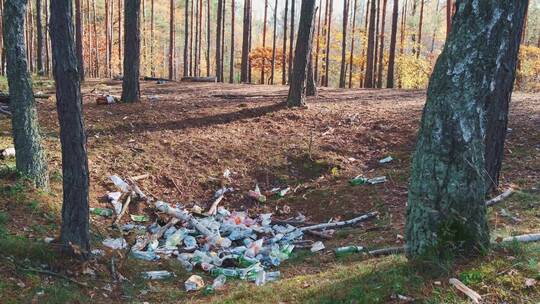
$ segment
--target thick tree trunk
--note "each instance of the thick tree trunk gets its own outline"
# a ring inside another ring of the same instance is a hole
[[[489,233],[484,200],[486,183],[485,164],[490,161],[484,158],[486,151],[492,149],[493,138],[503,143],[506,130],[506,116],[514,79],[519,43],[527,1],[478,0],[459,1],[452,30],[442,53],[439,57],[430,81],[421,127],[413,160],[407,215],[406,235],[408,256],[414,261],[431,261],[438,258],[447,258],[449,253],[467,255],[482,251],[489,246]],[[500,129],[493,128],[493,124],[497,119]]]
[[[217,15],[216,39],[216,73],[217,81],[219,82],[223,82],[223,74],[221,62],[222,60],[222,51],[221,46],[222,46],[221,42],[222,36],[222,28],[223,22],[222,24],[223,12],[223,0],[218,0]]]
[[[326,31],[326,40],[325,61],[325,69],[324,86],[328,88],[329,82],[329,68],[330,62],[331,40],[331,31],[333,7],[333,0],[329,0],[328,17],[328,25]]]
[[[82,110],[82,100],[79,77],[77,70],[77,58],[75,52],[75,46],[72,19],[72,0],[54,0],[50,2],[51,9],[50,30],[54,67],[53,71],[56,84],[56,95],[62,153],[63,189],[62,220],[60,241],[69,250],[76,246],[83,252],[83,258],[87,257],[90,250],[89,217],[89,175],[86,144],[86,140]]]
[[[288,6],[289,0],[285,0],[284,18],[284,22],[283,26],[284,30],[283,35],[283,48],[282,53],[283,51],[282,64],[282,85],[286,85],[287,83],[287,40],[288,18]]]
[[[344,0],[343,13],[342,20],[343,18],[342,31],[341,57],[340,75],[339,86],[341,88],[345,88],[346,82],[346,58],[347,36],[348,19],[349,9],[349,0]]]
[[[124,23],[125,40],[124,51],[124,67],[123,76],[122,95],[121,100],[124,102],[138,102],[140,99],[140,86],[139,82],[140,74],[140,6],[141,0],[130,0],[125,3],[124,7],[125,11],[124,14],[125,18]]]
[[[356,28],[356,22],[357,4],[357,0],[354,0],[353,12],[352,21],[352,27],[351,44],[351,48],[349,58],[349,69],[350,69],[348,81],[348,87],[352,89],[352,78],[354,71],[354,61],[353,63],[354,57],[355,38]]]
[[[397,33],[397,28],[399,8],[399,0],[394,0],[394,4],[392,16],[392,22],[391,37],[389,54],[389,58],[387,76],[387,88],[394,88],[394,76],[396,51]]]
[[[296,0],[291,0],[290,30],[289,49],[289,55],[288,60],[289,58],[288,67],[288,77],[290,80],[292,76],[291,76],[293,65],[294,44],[295,34],[295,8]]]
[[[374,81],[373,77],[374,73],[374,59],[375,29],[376,15],[377,13],[375,0],[371,0],[370,17],[368,34],[367,61],[365,75],[364,88],[374,88]]]
[[[277,24],[277,12],[278,0],[275,0],[274,11],[273,35],[272,56],[271,69],[270,84],[274,86],[275,72],[275,66],[276,54]]]
[[[248,83],[249,79],[249,60],[250,36],[251,28],[250,30],[251,22],[250,23],[251,15],[251,0],[245,0],[244,5],[243,28],[242,56],[241,61],[241,83]]]
[[[383,0],[382,19],[381,29],[380,34],[380,43],[378,56],[379,56],[378,64],[377,83],[377,87],[382,89],[383,85],[383,81],[384,59],[384,50],[385,28],[386,10],[387,4],[387,0]]]
[[[42,12],[42,0],[36,0],[36,34],[37,42],[36,49],[37,69],[38,75],[44,75],[44,68],[43,63],[44,59],[43,46],[43,35]]]
[[[288,106],[291,107],[303,106],[305,103],[304,89],[308,63],[311,53],[312,31],[315,8],[315,0],[302,0],[301,11],[298,35],[296,43],[292,78],[290,80],[290,86],[287,101]]]
[[[174,55],[175,45],[175,5],[174,0],[170,0],[169,11],[170,16],[169,21],[169,43],[168,66],[168,77],[170,80],[174,79],[174,61],[175,53]]]
[[[22,175],[27,177],[39,188],[48,189],[49,182],[46,158],[42,145],[37,112],[34,99],[31,80],[26,59],[26,50],[24,42],[24,21],[27,4],[27,0],[6,0],[4,4],[3,27],[4,49],[6,54],[7,68],[7,74],[10,98],[10,107],[12,114],[12,130],[16,153],[16,168]]]

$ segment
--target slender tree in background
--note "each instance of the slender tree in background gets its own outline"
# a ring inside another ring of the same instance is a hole
[[[229,81],[230,83],[234,83],[234,75],[235,69],[234,64],[235,60],[235,11],[236,13],[235,6],[235,0],[231,0],[231,39],[230,52],[229,73]]]
[[[422,30],[423,26],[424,6],[424,0],[420,0],[420,15],[419,19],[418,36],[417,50],[416,54],[417,58],[419,58],[421,50],[422,42]]]
[[[4,4],[3,26],[3,41],[7,64],[7,77],[9,90],[13,139],[16,152],[16,170],[27,177],[39,188],[48,189],[49,182],[46,158],[41,142],[41,136],[39,132],[39,122],[33,94],[31,80],[26,59],[26,51],[24,39],[24,21],[27,5],[27,0],[6,0]]]
[[[49,0],[45,0],[44,4],[45,22],[45,32],[44,36],[45,54],[45,71],[46,75],[50,75],[51,69],[51,62],[49,48],[50,50],[49,44],[50,44],[48,32],[49,26]]]
[[[184,15],[184,39],[183,60],[183,76],[185,77],[189,76],[189,22],[189,0],[185,0]]]
[[[84,69],[83,45],[83,32],[82,15],[81,0],[75,0],[75,6],[76,38],[76,51],[78,62],[78,69],[80,76],[80,80],[83,81],[85,76]]]
[[[150,24],[150,58],[152,58],[152,60],[150,60],[151,76],[155,78],[155,66],[153,58],[154,58],[155,37],[155,31],[154,27],[155,21],[155,17],[154,11],[155,13],[154,4],[154,0],[151,0]]]
[[[289,47],[288,68],[288,77],[289,79],[293,76],[291,76],[293,65],[294,40],[295,36],[295,8],[296,0],[291,0],[291,4],[290,25],[290,29],[289,34],[290,32]]]
[[[251,18],[251,0],[245,0],[244,3],[243,28],[242,56],[241,61],[241,83],[249,83],[249,52],[250,48]]]
[[[412,172],[408,203],[406,233],[408,257],[415,261],[432,261],[437,258],[447,258],[449,252],[470,255],[486,249],[490,241],[484,200],[486,183],[485,164],[490,161],[485,156],[486,150],[492,149],[491,138],[503,143],[507,125],[500,123],[500,129],[505,131],[499,134],[493,127],[494,120],[507,115],[509,101],[513,86],[520,36],[522,30],[527,0],[506,1],[502,0],[465,0],[459,2],[459,8],[453,20],[454,24],[444,49],[437,61],[429,86],[415,153],[413,159]]]
[[[43,75],[45,71],[43,63],[44,59],[43,37],[42,10],[42,0],[36,0],[36,34],[37,42],[36,46],[37,70],[39,75]]]
[[[93,33],[93,41],[94,49],[93,47],[94,52],[93,55],[94,55],[95,77],[100,77],[100,62],[99,57],[98,40],[97,21],[95,0],[92,0],[92,17],[93,23],[92,21]],[[45,43],[46,47],[48,45],[45,38]]]
[[[169,43],[168,66],[168,78],[172,80],[173,79],[175,74],[174,71],[174,61],[175,53],[174,55],[175,45],[175,5],[174,0],[170,0],[169,11],[170,18],[169,19]]]
[[[379,59],[378,61],[379,67],[378,65],[377,85],[378,89],[383,87],[383,81],[384,59],[384,50],[385,28],[386,11],[387,5],[387,0],[383,0],[382,16],[381,20],[382,20],[381,24],[380,39]]]
[[[435,41],[437,30],[437,26],[434,26],[433,31],[431,44],[430,55],[433,54],[435,45]],[[439,23],[439,12],[440,0],[436,0],[435,16],[435,24],[438,25]]]
[[[315,54],[315,59],[314,74],[315,82],[317,83],[319,79],[319,61],[320,45],[321,29],[321,25],[322,5],[322,0],[319,0],[318,18],[317,33],[316,49]]]
[[[369,20],[368,39],[367,56],[366,60],[367,60],[365,75],[364,86],[366,88],[374,88],[374,78],[373,80],[374,72],[374,61],[375,27],[376,15],[377,13],[375,0],[372,0],[371,3]]]
[[[207,71],[207,75],[209,78],[211,71],[210,55],[211,45],[211,0],[208,0],[207,3],[207,44],[206,57]]]
[[[3,24],[4,14],[4,0],[0,0],[0,15],[2,18],[2,22],[0,22],[0,75],[4,76],[5,74],[5,52],[3,34]]]
[[[270,84],[274,86],[275,72],[275,66],[276,54],[277,24],[277,12],[278,0],[275,0],[274,9],[273,35],[272,56],[271,66],[271,69]]]
[[[309,43],[310,51],[307,69],[306,74],[306,82],[305,80],[306,85],[305,92],[306,96],[317,96],[316,82],[314,77],[313,60],[313,44],[315,29],[315,23],[317,12],[320,8],[316,7],[313,16],[310,39]]]
[[[404,56],[405,46],[405,38],[407,14],[407,8],[408,0],[405,0],[402,10],[401,22],[400,35],[400,56]],[[400,76],[398,79],[398,88],[402,88],[402,80]]]
[[[217,81],[219,82],[223,82],[223,74],[221,60],[222,62],[222,51],[221,46],[222,46],[221,42],[222,38],[222,30],[223,22],[222,24],[223,12],[223,0],[218,0],[217,15],[216,39],[216,71]]]
[[[286,85],[287,81],[287,40],[288,18],[288,6],[289,0],[285,0],[284,18],[283,31],[283,47],[282,54],[283,52],[282,63],[282,85]]]
[[[379,32],[380,16],[381,11],[380,4],[380,0],[377,0],[377,11],[375,25],[374,45],[374,49],[373,62],[374,60],[373,69],[373,86],[376,87],[378,73],[377,75],[378,59]]]
[[[225,59],[224,61],[225,55],[225,29],[226,9],[226,0],[223,0],[222,9],[222,15],[221,36],[221,55],[220,66],[222,82],[224,82],[224,65]]]
[[[347,37],[347,33],[349,9],[349,0],[344,0],[343,10],[343,14],[342,19],[343,19],[342,30],[342,34],[341,57],[341,62],[340,73],[339,88],[345,88],[346,82],[346,57]]]
[[[387,76],[387,88],[394,88],[394,76],[396,51],[397,33],[397,28],[399,8],[399,0],[394,0],[392,18],[391,40],[390,43],[389,58]]]
[[[353,58],[354,60],[354,50],[355,44],[356,22],[357,4],[357,0],[354,0],[353,12],[352,21],[352,27],[351,42],[351,46],[349,58],[349,65],[350,69],[348,83],[348,87],[352,89],[352,78],[354,71]]]
[[[324,86],[328,88],[329,80],[329,71],[330,57],[331,35],[331,25],[333,9],[333,0],[328,0],[330,1],[326,4],[329,5],[328,12],[327,21],[328,25],[326,29],[326,42],[325,61],[325,69]]]
[[[263,27],[262,48],[265,55],[266,52],[266,45],[267,25],[267,18],[268,4],[268,0],[264,0],[264,12]],[[262,84],[266,84],[265,77],[265,64],[266,66],[265,57],[263,54],[262,58],[261,75],[260,83]]]
[[[302,0],[299,26],[294,58],[293,72],[290,84],[287,102],[287,106],[292,107],[303,106],[305,103],[304,89],[308,62],[311,54],[312,44],[312,31],[315,8],[315,0]]]
[[[122,7],[123,1],[121,0],[117,0],[118,5],[118,9],[117,7],[118,13],[118,28],[117,26],[118,46],[117,50],[118,52],[118,70],[120,74],[122,70],[122,11],[123,11]]]
[[[367,0],[365,10],[364,25],[364,29],[363,31],[367,38],[368,34],[368,30],[370,6],[371,2],[370,0]],[[362,60],[360,70],[360,87],[364,87],[365,81],[365,73],[366,61],[368,60]],[[362,58],[366,59],[367,48],[364,46],[362,49]]]
[[[199,66],[199,62],[198,60],[200,48],[199,50],[199,40],[200,36],[199,25],[199,15],[200,9],[199,4],[199,0],[194,0],[195,2],[194,8],[195,20],[195,37],[194,58],[194,75],[195,77],[199,76],[198,74]]]
[[[122,96],[121,98],[123,102],[138,102],[140,99],[140,87],[139,83],[140,73],[140,6],[141,0],[130,0],[125,3],[124,8],[125,12],[124,13],[125,20],[124,21],[124,65],[122,92]]]
[[[447,31],[446,34],[447,39],[451,31],[452,25],[452,16],[453,0],[447,0],[446,11],[446,29]]]
[[[62,220],[60,240],[67,250],[76,247],[83,253],[83,258],[87,258],[90,250],[89,217],[89,175],[84,124],[82,113],[82,101],[75,49],[72,9],[72,0],[52,0],[50,4],[51,15],[50,20],[50,30],[53,60],[53,70],[56,86],[56,95],[58,116],[60,128],[60,137],[62,153],[63,191]]]

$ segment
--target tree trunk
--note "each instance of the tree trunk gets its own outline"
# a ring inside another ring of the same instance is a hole
[[[221,61],[220,59],[221,64],[220,64],[222,82],[224,82],[224,72],[225,44],[225,29],[226,9],[226,0],[223,0],[222,10],[223,8],[222,16],[221,35]]]
[[[397,33],[397,28],[399,8],[399,0],[394,0],[394,4],[392,18],[391,40],[390,43],[389,58],[387,76],[387,88],[394,88],[394,76],[396,47]]]
[[[374,55],[375,33],[375,29],[376,15],[377,13],[375,0],[371,0],[370,17],[368,33],[368,38],[367,57],[366,61],[367,61],[365,74],[364,87],[367,88],[374,88],[374,82],[373,78],[374,72]]]
[[[271,70],[270,84],[274,86],[275,72],[275,66],[276,54],[277,24],[277,12],[278,0],[275,0],[274,11],[273,35],[272,55]]]
[[[200,76],[198,74],[199,64],[198,60],[199,52],[199,38],[200,34],[199,29],[199,14],[200,8],[198,4],[200,0],[195,0],[195,4],[194,8],[195,14],[195,38],[194,59],[194,76],[196,77]]]
[[[189,0],[185,0],[184,15],[184,39],[183,60],[183,76],[185,77],[189,76],[189,22]]]
[[[294,49],[295,29],[295,6],[296,0],[291,0],[290,31],[289,47],[289,51],[288,74],[288,78],[291,79],[291,75],[293,66],[293,55]]]
[[[424,7],[424,0],[421,0],[420,13],[419,25],[418,32],[418,40],[417,51],[416,55],[418,59],[419,58],[422,46],[422,31],[423,25]]]
[[[62,220],[60,241],[68,250],[76,246],[83,252],[83,258],[87,258],[90,250],[89,217],[89,175],[86,144],[86,140],[82,110],[82,99],[77,64],[72,19],[72,0],[54,0],[50,2],[51,9],[50,30],[54,67],[53,71],[56,84],[56,95],[62,153],[63,189]]]
[[[287,83],[287,41],[288,19],[288,6],[289,0],[285,0],[284,18],[284,22],[283,27],[284,27],[283,40],[283,48],[282,67],[282,85],[286,85]]]
[[[125,40],[124,51],[124,68],[123,75],[122,96],[121,98],[123,102],[138,102],[140,99],[140,87],[139,83],[140,73],[140,6],[141,0],[130,0],[125,3],[124,7],[125,11],[124,14],[125,18],[124,23]]]
[[[317,83],[319,79],[319,59],[320,45],[321,25],[322,5],[322,0],[319,0],[318,18],[317,33],[317,38],[315,56],[315,62],[314,73],[315,83]]]
[[[446,30],[447,28],[446,37],[448,38],[449,35],[451,31],[452,25],[452,14],[453,0],[447,0],[446,13]]]
[[[229,73],[229,83],[234,83],[234,75],[235,69],[234,64],[235,60],[235,0],[231,0],[231,44],[230,48],[231,48],[230,52]]]
[[[36,29],[37,45],[36,49],[37,67],[38,75],[44,75],[44,70],[43,61],[44,57],[43,50],[43,36],[42,13],[42,1],[40,0],[36,0]]]
[[[331,30],[333,7],[333,0],[329,0],[328,17],[328,25],[326,31],[326,41],[325,62],[325,69],[324,86],[328,88],[329,82],[329,67],[330,61],[331,39]]]
[[[349,0],[344,0],[343,13],[342,20],[343,18],[342,33],[341,58],[340,76],[339,85],[340,88],[345,88],[346,82],[346,58],[347,36],[348,19],[349,9]]]
[[[262,44],[263,54],[265,54],[266,54],[266,45],[267,25],[267,18],[268,4],[268,0],[264,0],[264,5],[265,3],[264,9],[263,30]],[[265,60],[265,56],[263,55],[262,59],[261,74],[260,84],[264,84],[266,83],[265,78],[265,66],[266,64]]]
[[[380,34],[379,58],[378,62],[379,66],[378,65],[377,87],[382,89],[383,85],[383,80],[384,58],[384,50],[385,28],[386,10],[387,4],[387,0],[383,0],[382,19],[381,29]]]
[[[24,42],[24,21],[27,4],[27,0],[6,0],[4,4],[3,27],[4,50],[6,54],[7,68],[7,76],[10,98],[10,107],[12,114],[12,129],[16,155],[16,167],[18,172],[27,177],[39,188],[47,190],[49,186],[49,182],[46,158],[44,150],[41,144],[38,117],[33,94],[31,80],[26,59],[26,50]]]
[[[169,21],[169,43],[168,66],[168,77],[170,80],[174,79],[174,64],[175,36],[175,23],[174,19],[175,15],[175,7],[174,0],[170,0],[169,11],[170,16]]]
[[[296,107],[305,105],[304,87],[305,83],[308,62],[311,54],[312,31],[315,8],[315,0],[302,0],[299,28],[295,51],[294,62],[294,68],[292,76],[290,80],[290,86],[287,101],[287,105],[290,107]]]
[[[118,28],[117,26],[118,34],[118,61],[118,70],[120,74],[122,70],[122,0],[118,0],[118,9],[117,7],[118,13]]]
[[[502,133],[497,132],[493,126],[494,121],[506,116],[514,79],[519,43],[527,1],[479,0],[459,1],[459,8],[454,18],[454,25],[443,51],[439,57],[430,81],[427,98],[413,161],[408,203],[406,233],[408,255],[414,261],[431,261],[435,258],[448,258],[449,253],[468,255],[480,252],[488,247],[490,240],[484,199],[486,182],[485,165],[489,160],[485,159],[485,152],[492,149],[493,138],[503,142],[506,129],[505,121],[498,121]]]
[[[354,68],[354,61],[353,63],[354,58],[354,54],[356,26],[356,22],[357,4],[357,0],[354,0],[353,13],[352,28],[351,43],[351,47],[349,59],[349,65],[350,69],[348,83],[348,87],[352,89],[352,76],[354,71],[353,66]]]
[[[2,18],[2,20],[0,20],[0,53],[1,51],[0,58],[0,75],[4,76],[5,74],[5,53],[3,33],[3,29],[4,9],[4,0],[0,0],[0,15]]]
[[[241,61],[241,83],[248,83],[249,79],[249,45],[250,35],[251,29],[250,31],[251,22],[250,24],[251,14],[251,6],[250,0],[245,0],[244,5],[243,28],[242,56]]]
[[[400,56],[404,56],[404,51],[405,44],[404,46],[405,41],[406,23],[408,0],[405,0],[405,2],[402,9],[401,28],[400,29]],[[398,88],[402,88],[402,80],[400,76],[398,79]]]
[[[367,58],[367,49],[364,44],[364,46],[362,50],[362,58],[363,58],[360,69],[360,87],[364,87],[365,79],[365,70]],[[367,0],[365,8],[364,27],[364,33],[368,33],[368,30],[370,6],[371,3],[370,0]]]
[[[376,87],[378,73],[377,75],[378,59],[378,53],[379,39],[380,19],[380,15],[381,11],[380,4],[380,0],[377,0],[377,7],[376,22],[374,39],[374,51],[373,62],[374,60],[373,69],[373,87]]]
[[[76,33],[76,51],[78,63],[78,69],[81,81],[84,81],[85,74],[84,73],[84,69],[83,46],[83,32],[82,15],[81,0],[75,0],[75,11]]]
[[[436,25],[434,27],[432,37],[430,52],[430,55],[433,54],[435,45],[435,41],[437,29],[437,25],[439,24],[439,17],[438,13],[439,13],[440,0],[436,0],[436,4],[435,15],[436,15],[435,22]]]
[[[306,96],[316,96],[317,94],[316,83],[314,76],[313,63],[313,43],[315,27],[315,19],[317,12],[320,8],[315,8],[315,13],[312,15],[314,16],[312,22],[311,34],[309,43],[310,51],[308,64],[306,74],[306,88],[305,90]]]
[[[100,67],[99,52],[98,39],[97,22],[96,9],[95,0],[92,0],[92,13],[93,25],[92,23],[93,29],[93,47],[94,51],[93,56],[94,56],[93,61],[94,59],[95,73],[95,77],[99,78],[100,76]]]
[[[50,53],[49,50],[50,49],[49,44],[49,42],[50,44],[48,32],[49,34],[49,1],[45,0],[44,10],[45,12],[45,29],[44,33],[45,33],[44,37],[45,51],[45,71],[46,75],[50,75],[51,67]]]
[[[222,54],[221,53],[222,51],[221,46],[222,32],[223,4],[223,0],[218,0],[217,15],[216,39],[216,73],[217,81],[219,82],[223,82],[223,74],[221,62],[222,58]]]

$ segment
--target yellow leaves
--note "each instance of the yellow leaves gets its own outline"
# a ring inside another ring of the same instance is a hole
[[[520,49],[519,59],[520,61],[519,67],[517,73],[517,86],[520,88],[525,90],[540,91],[540,48],[534,46],[530,46],[522,45]]]
[[[396,58],[397,70],[397,77],[401,80],[402,88],[415,89],[423,88],[427,87],[430,75],[432,71],[432,66],[430,62],[426,59],[421,57],[416,59],[416,55],[410,54],[401,55]]]

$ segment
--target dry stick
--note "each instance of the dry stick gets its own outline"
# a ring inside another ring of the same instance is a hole
[[[119,223],[121,219],[126,212],[128,208],[130,203],[131,203],[131,194],[128,194],[125,202],[122,207],[122,209],[120,213],[117,217],[113,223],[113,225],[114,227],[118,226]]]
[[[332,239],[333,236],[331,234],[327,233],[320,232],[308,230],[309,231],[305,231],[306,233],[325,239]]]
[[[151,175],[147,173],[147,174],[140,175],[136,176],[130,178],[131,181],[133,182],[148,178]]]
[[[528,234],[516,236],[508,237],[503,239],[502,241],[503,243],[508,242],[521,242],[525,243],[530,242],[535,242],[540,241],[540,233],[535,233],[537,234]]]
[[[403,246],[401,247],[394,247],[379,249],[368,251],[368,254],[372,256],[390,255],[395,254],[400,254],[404,253],[406,248]]]
[[[88,285],[86,283],[80,282],[68,277],[61,274],[50,271],[40,269],[28,268],[21,267],[22,270],[32,272],[44,274],[52,276],[55,276],[69,281],[83,287],[88,287]]]
[[[215,200],[207,212],[208,215],[215,215],[217,211],[217,208],[219,204],[224,197],[224,195],[221,195]]]
[[[138,195],[140,199],[146,199],[147,197],[141,190],[135,182],[135,180],[136,179],[132,178],[127,179],[132,183],[132,188],[134,192]]]
[[[469,297],[473,302],[474,303],[479,303],[482,301],[482,297],[476,292],[468,287],[456,278],[450,278],[449,283]]]
[[[489,207],[501,202],[512,195],[515,191],[515,190],[511,188],[505,191],[501,194],[496,197],[486,201],[486,206]]]
[[[330,223],[326,223],[310,226],[300,228],[301,231],[316,230],[320,229],[333,228],[349,226],[371,219],[378,215],[378,212],[370,212],[370,213],[363,215],[359,217],[355,218],[345,221]]]

